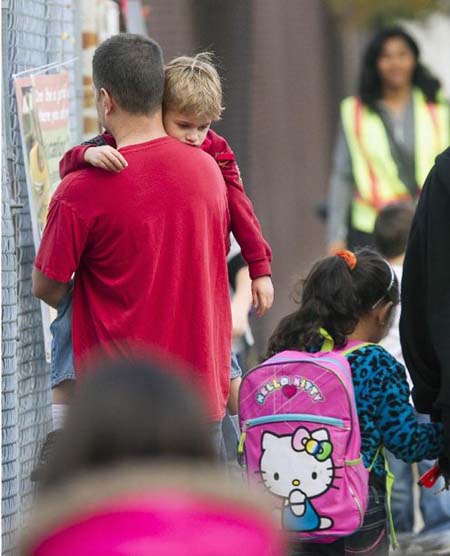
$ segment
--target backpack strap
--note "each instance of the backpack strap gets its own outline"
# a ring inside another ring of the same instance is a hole
[[[390,469],[387,458],[385,454],[384,447],[380,444],[368,469],[369,472],[371,472],[379,455],[383,456],[384,463],[384,467],[386,474],[386,500],[391,542],[393,548],[396,549],[398,545],[395,529],[391,505],[392,493],[393,487],[395,480],[395,476]]]
[[[333,339],[326,329],[322,328],[319,329],[319,333],[324,339],[320,352],[329,352],[333,351],[334,347],[335,344]]]
[[[324,338],[323,343],[320,352],[329,352],[334,351],[335,343],[332,337],[325,328],[319,328],[319,334]],[[356,350],[360,349],[362,347],[370,345],[376,345],[370,342],[362,342],[358,343],[352,347],[345,350],[339,350],[339,355],[345,356]]]

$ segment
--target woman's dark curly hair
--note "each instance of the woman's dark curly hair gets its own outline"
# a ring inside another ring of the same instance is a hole
[[[287,349],[306,351],[319,349],[324,341],[318,329],[323,328],[332,336],[336,347],[345,346],[348,337],[354,330],[359,320],[373,309],[374,305],[384,299],[396,305],[399,301],[399,286],[396,276],[391,288],[392,270],[389,264],[375,251],[368,249],[363,249],[356,252],[357,262],[355,269],[351,271],[346,262],[339,256],[326,257],[315,264],[305,280],[300,282],[303,287],[299,309],[281,320],[269,341],[267,357]]]
[[[403,40],[412,52],[416,61],[416,67],[412,79],[413,85],[421,89],[426,98],[430,102],[436,102],[437,94],[441,86],[439,80],[432,75],[426,67],[421,64],[420,59],[420,54],[418,46],[414,39],[400,27],[391,27],[381,31],[373,37],[368,46],[363,57],[358,92],[361,99],[364,104],[375,110],[376,108],[376,101],[380,99],[382,95],[382,82],[377,69],[377,63],[381,55],[385,42],[390,39],[399,38]]]

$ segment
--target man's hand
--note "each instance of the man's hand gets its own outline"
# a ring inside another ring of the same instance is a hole
[[[270,276],[265,276],[254,279],[252,282],[252,291],[253,305],[256,311],[257,316],[260,317],[264,315],[268,311],[272,305],[274,297],[274,290],[272,282]]]
[[[84,160],[93,166],[118,173],[127,167],[128,163],[120,152],[109,145],[104,145],[106,146],[91,147],[86,150],[84,154]]]

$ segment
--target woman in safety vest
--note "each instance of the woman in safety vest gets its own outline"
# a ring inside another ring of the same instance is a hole
[[[440,84],[420,62],[418,46],[411,36],[398,26],[380,31],[370,42],[363,58],[358,95],[346,98],[341,104],[341,114],[339,134],[334,156],[328,204],[328,251],[333,253],[348,246],[352,248],[372,244],[372,235],[377,214],[382,207],[392,202],[409,199],[416,199],[435,158],[449,143],[450,120],[449,107],[440,90]]]

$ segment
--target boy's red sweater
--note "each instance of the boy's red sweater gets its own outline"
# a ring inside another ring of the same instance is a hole
[[[206,139],[200,148],[214,158],[219,165],[227,187],[228,201],[231,220],[231,230],[240,246],[242,255],[249,267],[250,276],[252,280],[259,277],[271,275],[271,259],[272,255],[270,247],[263,237],[262,231],[251,202],[245,192],[234,153],[225,139],[209,129]],[[113,136],[108,133],[104,133],[81,145],[74,147],[65,154],[61,160],[59,168],[61,178],[76,170],[89,166],[84,159],[84,155],[87,149],[93,146],[101,146],[107,144],[115,148],[116,144]]]

